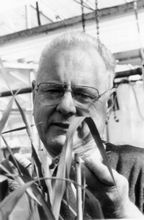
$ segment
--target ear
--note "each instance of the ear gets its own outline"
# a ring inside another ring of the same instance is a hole
[[[35,95],[35,91],[36,81],[34,79],[32,82],[32,89],[33,97],[33,101],[34,103]]]
[[[115,88],[114,88],[110,90],[109,95],[107,99],[107,108],[108,110],[112,108],[114,103],[113,102],[114,97],[113,99],[114,95],[114,94],[116,90]]]
[[[109,100],[110,100],[112,95],[115,90],[114,88],[110,89],[109,89],[104,92],[101,94],[101,98],[100,98],[102,102],[106,102],[105,103],[109,102]]]

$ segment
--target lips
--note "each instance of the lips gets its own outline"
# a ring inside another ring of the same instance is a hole
[[[68,129],[69,127],[69,123],[59,122],[55,122],[50,125],[52,126],[56,126],[62,129]]]

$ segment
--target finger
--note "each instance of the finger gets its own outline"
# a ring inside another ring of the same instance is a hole
[[[107,166],[102,162],[102,158],[100,157],[98,153],[99,153],[98,151],[94,151],[89,153],[88,153],[84,155],[82,159],[84,160],[85,167],[87,167],[91,173],[93,173],[96,178],[103,183],[107,185],[115,185],[115,184],[112,177],[110,172]]]
[[[94,161],[94,162],[90,160],[86,159],[85,162],[86,166],[92,171],[99,180],[105,184],[110,185],[114,185],[114,182],[112,177],[109,171],[108,167],[101,162],[97,161],[99,162]]]

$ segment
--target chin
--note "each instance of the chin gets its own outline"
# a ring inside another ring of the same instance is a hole
[[[45,140],[45,144],[44,144],[47,150],[52,157],[58,156],[61,152],[66,140],[66,134],[53,135],[52,132],[48,134],[47,135],[47,139]],[[75,145],[80,144],[82,140],[82,137],[78,137],[78,135],[76,132],[75,135],[73,137],[73,145]],[[86,139],[87,135],[89,138],[89,133],[83,137],[84,138],[85,136],[86,140],[87,138]]]
[[[46,148],[48,152],[49,152],[52,157],[58,156],[61,152],[65,142],[66,138],[66,136],[62,135],[61,136],[48,138],[46,142]]]

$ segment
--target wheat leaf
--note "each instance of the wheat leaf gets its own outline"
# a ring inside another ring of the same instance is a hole
[[[0,183],[3,182],[8,179],[6,176],[0,174]]]
[[[43,208],[47,217],[49,217],[50,220],[54,220],[53,214],[51,210],[51,205],[48,199],[47,203],[44,199],[44,196],[38,188],[36,184],[31,184],[31,186],[30,187],[26,189],[26,191],[30,197],[36,201],[40,206],[41,204]],[[32,181],[32,179],[29,173],[25,167],[21,164],[21,161],[17,161],[18,164],[21,170],[22,174],[22,176],[21,177],[17,177],[17,182],[18,180],[19,184],[23,185],[26,183],[24,182]],[[44,179],[44,177],[40,178],[38,178],[34,180],[34,182],[39,181],[43,181]]]
[[[7,106],[5,111],[4,112],[0,121],[0,134],[1,134],[4,127],[7,121],[11,111],[13,103],[14,98],[12,97],[10,100],[10,101]]]
[[[21,171],[17,162],[13,155],[13,153],[10,147],[4,137],[1,135],[2,138],[7,148],[9,153],[13,159],[14,162],[16,167],[17,167],[19,173],[21,176]]]
[[[53,197],[52,201],[53,213],[55,214],[55,218],[58,219],[60,211],[61,202],[64,194],[65,188],[65,182],[61,182],[57,179],[61,178],[69,177],[70,170],[71,166],[72,158],[72,151],[73,137],[74,133],[77,128],[81,123],[84,118],[85,117],[79,117],[74,120],[74,123],[71,123],[70,127],[68,130],[66,140],[60,156],[60,159],[57,174],[56,176],[57,180],[55,182],[53,190]]]
[[[10,133],[13,132],[22,130],[26,129],[26,126],[21,126],[23,127],[19,127],[12,129],[2,132],[2,134]],[[31,127],[35,126],[33,125],[32,123]]]
[[[21,185],[22,185],[27,182],[33,180],[27,168],[25,167],[27,163],[22,159],[24,158],[18,158],[14,160],[14,157],[10,157],[9,160],[15,164],[15,160],[16,161],[18,165],[21,172],[21,176],[18,176],[15,178],[17,182]],[[29,196],[33,199],[39,204],[41,205],[41,201],[43,204],[44,202],[42,197],[44,196],[39,191],[35,185],[36,184],[32,184],[31,187],[26,190]],[[51,205],[49,200],[47,198],[47,204],[50,209],[51,207]],[[40,178],[37,178],[37,181],[41,180],[40,181],[40,182],[44,181],[44,177]]]
[[[86,116],[85,121],[87,124],[93,137],[100,152],[102,156],[104,164],[106,165],[108,169],[113,180],[113,182],[116,186],[116,183],[114,178],[113,173],[108,161],[105,149],[104,147],[100,136],[96,125],[94,121],[91,117],[87,117]]]
[[[3,217],[3,219],[7,219],[14,208],[19,200],[23,195],[25,191],[27,188],[28,187],[33,183],[33,182],[34,181],[30,182],[20,187],[18,188],[20,189],[18,189],[13,192],[3,200],[0,204],[0,212]]]
[[[36,186],[37,185],[33,185],[32,188],[36,197],[42,205],[43,208],[46,215],[49,220],[55,220],[54,216],[52,212],[50,203],[49,202],[47,203],[44,199],[44,197],[41,193]]]
[[[19,172],[19,176],[14,170],[10,171],[13,173],[11,174],[10,172],[4,165],[0,164],[1,169],[7,174],[5,175],[11,177],[11,178],[16,180],[19,184],[20,185],[24,185],[25,183],[26,182],[31,181],[33,180],[29,174],[28,170],[18,161],[17,160],[14,156],[12,152],[5,139],[4,140],[10,153],[9,160],[8,159],[7,164],[10,168],[12,166],[8,164],[10,160],[17,168]],[[27,192],[29,196],[33,199],[39,204],[41,203],[37,200],[32,191],[29,187],[28,189],[26,189]]]
[[[30,127],[25,114],[24,111],[20,105],[16,98],[15,97],[15,101],[17,106],[19,110],[23,121],[26,127],[26,129],[28,136],[29,137],[32,149],[32,156],[34,157],[38,170],[40,166],[41,168],[41,163],[39,158],[34,147],[33,142],[32,136],[31,133]]]
[[[92,118],[93,117],[82,116],[81,117],[75,118],[72,122],[69,128],[68,133],[67,133],[69,137],[66,139],[70,138],[70,139],[72,138],[74,133],[81,123],[85,121],[87,124],[92,135],[92,136],[94,139],[98,148],[99,149],[103,159],[104,164],[107,166],[114,183],[116,186],[115,180],[113,175],[112,170],[109,164],[105,150],[100,136],[97,128],[96,124]]]
[[[99,133],[95,124],[95,123],[91,117],[83,116],[81,117],[75,118],[72,122],[69,128],[67,133],[67,137],[61,154],[58,169],[56,178],[57,177],[58,178],[63,177],[61,178],[69,177],[70,167],[71,167],[72,155],[72,141],[74,133],[76,130],[81,124],[81,123],[85,121],[87,123],[91,133],[100,151],[103,158],[103,160],[106,166],[107,166],[114,183],[116,183],[115,182],[111,167],[109,165],[103,144],[102,143]],[[56,219],[57,219],[60,211],[60,207],[62,199],[64,194],[65,188],[65,182],[63,182],[59,183],[58,179],[55,183],[54,187],[53,196],[54,196],[53,201],[53,210],[55,214]]]
[[[3,140],[5,143],[8,150],[10,154],[9,159],[16,167],[18,170],[20,176],[19,176],[15,174],[10,176],[13,177],[20,185],[24,185],[26,181],[27,182],[32,180],[31,176],[30,176],[28,171],[20,162],[16,160],[11,150],[11,149],[6,141],[2,135]],[[26,190],[29,196],[33,199],[39,204],[40,204],[40,203],[34,195],[31,189],[29,188]],[[9,172],[5,167],[5,171],[8,175],[9,173]],[[1,166],[2,168],[2,165]]]
[[[5,174],[6,172],[6,176],[8,176],[12,178],[12,179],[15,178],[16,174],[12,174],[3,164],[0,164],[0,168]]]
[[[47,218],[47,219],[51,220],[55,220],[55,219],[51,210],[51,207],[48,206],[43,197],[43,196],[37,187],[34,183],[39,180],[35,180],[28,182],[21,186],[16,190],[6,197],[0,204],[0,212],[3,217],[4,218],[8,217],[16,205],[19,200],[27,189],[27,188],[31,187],[33,190],[36,197],[42,205],[44,212]]]
[[[30,127],[24,112],[22,108],[16,98],[15,97],[15,101],[20,113],[24,123],[26,126],[26,130],[32,144],[32,137]]]
[[[17,106],[19,110],[23,121],[26,127],[26,129],[28,136],[29,137],[32,149],[32,158],[34,159],[36,166],[36,167],[38,170],[38,175],[39,177],[43,177],[42,168],[42,166],[40,160],[33,144],[33,141],[31,132],[29,124],[26,117],[25,113],[19,103],[15,97],[15,101]],[[47,191],[47,193],[49,204],[50,204],[49,194],[47,188],[46,184],[44,180],[41,180],[41,185],[44,191]]]

